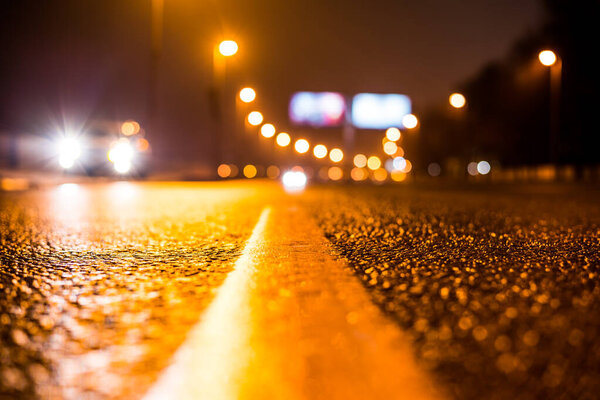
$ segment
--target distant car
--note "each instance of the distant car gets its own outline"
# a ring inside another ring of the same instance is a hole
[[[145,177],[148,172],[150,147],[149,143],[144,137],[144,132],[136,121],[94,121],[78,132],[67,131],[60,134],[56,139],[57,151],[56,155],[59,166],[67,172],[84,174],[92,176],[111,175]]]

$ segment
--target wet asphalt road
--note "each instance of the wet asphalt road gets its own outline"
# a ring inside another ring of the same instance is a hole
[[[259,183],[207,183],[66,185],[17,193],[0,193],[0,398],[136,398],[152,383],[211,300],[240,253],[265,205],[299,203],[314,219],[332,245],[332,251],[347,262],[368,290],[373,302],[410,334],[418,362],[432,372],[451,397],[465,399],[597,398],[600,388],[600,291],[598,283],[600,260],[600,192],[585,187],[545,186],[439,188],[347,186],[313,187],[300,196],[288,197],[275,186]]]

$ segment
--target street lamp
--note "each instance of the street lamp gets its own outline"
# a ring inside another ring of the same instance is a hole
[[[550,162],[556,162],[557,154],[557,147],[559,135],[559,125],[560,121],[559,117],[560,109],[560,96],[562,80],[562,60],[554,51],[546,49],[541,51],[538,55],[538,58],[541,64],[549,68],[550,72],[550,127],[549,148]]]
[[[463,107],[466,105],[466,101],[465,96],[459,93],[454,93],[449,96],[449,102],[451,106],[458,109]]]
[[[219,45],[219,50],[220,54],[226,57],[232,56],[236,54],[238,50],[238,45],[235,41],[231,40],[223,40]]]
[[[249,103],[255,100],[256,96],[256,94],[255,90],[249,87],[244,87],[246,88],[241,89],[239,93],[240,100],[245,103]]]

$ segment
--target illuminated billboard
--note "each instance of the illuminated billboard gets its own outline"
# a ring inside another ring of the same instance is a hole
[[[353,96],[352,107],[352,122],[355,127],[367,129],[386,129],[390,127],[403,127],[402,120],[404,116],[411,113],[411,102],[408,96],[397,94],[383,94],[361,93]]]
[[[316,127],[339,126],[345,123],[346,107],[346,102],[344,96],[339,93],[331,92],[296,92],[291,98],[289,106],[289,117],[292,122],[299,125],[306,125]]]

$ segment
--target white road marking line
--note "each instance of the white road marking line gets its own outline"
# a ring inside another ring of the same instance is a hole
[[[235,399],[237,395],[238,385],[236,384],[252,356],[248,341],[250,326],[249,295],[254,267],[253,257],[261,243],[271,208],[265,207],[240,257],[236,262],[234,270],[230,272],[214,299],[199,322],[192,329],[188,337],[174,355],[171,363],[144,397],[145,400],[226,399]]]

